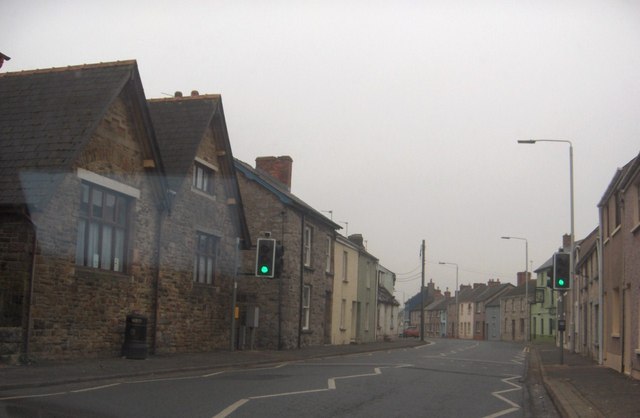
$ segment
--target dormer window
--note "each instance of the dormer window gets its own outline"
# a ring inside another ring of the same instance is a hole
[[[196,161],[194,164],[193,179],[192,185],[195,189],[207,194],[213,195],[213,184],[214,170],[201,163]]]

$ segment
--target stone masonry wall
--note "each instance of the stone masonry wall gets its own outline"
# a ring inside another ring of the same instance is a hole
[[[236,207],[228,205],[225,182],[231,181],[226,173],[217,172],[214,177],[214,198],[191,188],[192,166],[176,195],[170,216],[164,222],[162,234],[162,253],[157,352],[203,351],[229,347],[231,315],[231,292],[235,267],[236,238],[239,234],[230,214]],[[220,237],[215,275],[212,285],[196,283],[193,278],[197,230]],[[209,129],[197,153],[199,158],[218,166],[216,148],[212,131]]]
[[[38,232],[38,250],[32,311],[33,327],[31,346],[32,355],[43,358],[63,359],[68,358],[109,356],[118,355],[123,344],[126,315],[135,311],[149,317],[149,328],[153,329],[154,287],[156,271],[159,212],[157,198],[152,193],[151,178],[143,173],[141,142],[125,101],[119,98],[108,112],[89,143],[77,160],[72,172],[66,174],[47,207],[33,216]],[[128,253],[125,274],[76,266],[75,257],[81,185],[75,170],[77,166],[140,190],[141,196],[133,201],[129,219]]]
[[[327,293],[329,280],[325,268],[327,247],[325,238],[333,232],[310,217],[305,217],[305,223],[312,227],[312,266],[301,268],[302,214],[281,203],[277,197],[254,182],[247,179],[238,170],[238,179],[250,232],[255,247],[256,238],[263,237],[265,232],[271,232],[271,237],[283,243],[285,248],[283,273],[281,279],[263,279],[254,276],[255,258],[255,249],[244,253],[242,270],[244,274],[239,283],[239,303],[243,312],[251,305],[259,306],[259,326],[256,330],[255,342],[256,348],[275,348],[290,349],[298,347],[298,338],[301,346],[322,344],[325,340],[325,327],[331,327],[326,321],[326,298],[332,296]],[[310,328],[300,334],[300,302],[301,272],[303,276],[303,283],[311,286]]]

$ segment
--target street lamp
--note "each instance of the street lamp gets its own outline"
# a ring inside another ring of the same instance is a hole
[[[458,295],[458,276],[459,268],[458,264],[454,263],[444,262],[439,262],[439,264],[444,265],[452,265],[456,267],[456,282],[455,295],[456,317],[456,322],[455,337],[458,338],[459,336],[459,316]]]
[[[548,142],[565,143],[569,144],[570,181],[570,260],[570,279],[573,284],[574,282],[574,250],[575,246],[574,225],[574,187],[573,164],[573,146],[571,141],[567,140],[539,139],[531,139],[527,140],[518,140],[518,144],[534,144],[538,142]],[[563,364],[563,356],[564,334],[563,332],[560,341],[561,364]],[[564,313],[564,309],[557,309]],[[562,292],[559,300],[562,301]]]
[[[501,239],[511,240],[509,239],[521,240],[525,241],[525,299],[527,306],[526,316],[525,337],[525,342],[528,342],[529,338],[529,333],[528,331],[530,327],[530,308],[528,290],[529,285],[528,270],[528,241],[526,238],[518,237],[507,236],[503,236]]]

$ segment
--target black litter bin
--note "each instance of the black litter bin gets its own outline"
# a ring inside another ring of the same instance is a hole
[[[122,355],[129,359],[146,359],[148,352],[148,347],[146,339],[147,331],[147,318],[144,316],[136,314],[131,314],[126,317],[125,339],[122,349]]]

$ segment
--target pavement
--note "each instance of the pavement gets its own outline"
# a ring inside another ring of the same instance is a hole
[[[248,367],[311,359],[414,347],[424,343],[415,338],[363,344],[314,346],[295,350],[275,350],[217,351],[213,352],[149,356],[145,359],[112,358],[74,361],[40,362],[27,365],[0,365],[0,394],[13,390],[73,383],[116,380],[128,378],[159,376],[205,371],[216,371],[235,368]],[[525,404],[523,415],[535,417],[548,416],[579,417],[640,417],[640,382],[596,363],[581,355],[564,351],[561,365],[559,349],[551,343],[532,342],[529,346],[529,354],[526,380],[528,388]],[[551,398],[553,406],[547,405],[535,398]],[[534,386],[544,386],[545,390],[536,391]]]
[[[640,380],[635,380],[625,375],[607,367],[598,365],[595,361],[581,355],[564,350],[561,357],[560,349],[552,343],[540,343],[532,342],[529,346],[530,350],[528,374],[539,374],[546,390],[561,417],[594,417],[621,418],[640,417]]]

